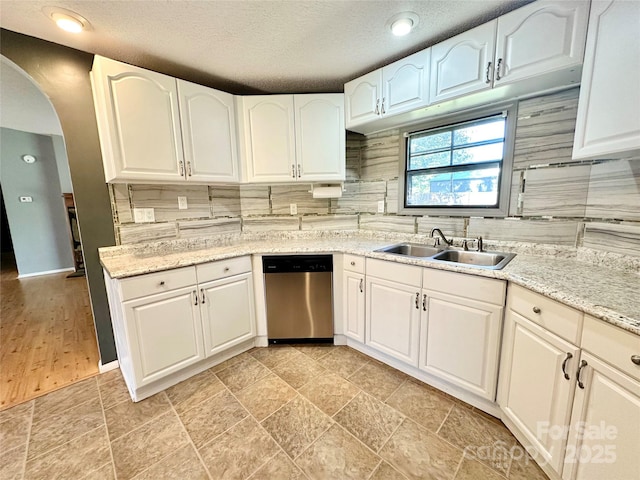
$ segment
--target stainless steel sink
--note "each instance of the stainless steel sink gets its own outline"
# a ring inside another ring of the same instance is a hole
[[[494,252],[460,251],[458,250],[445,250],[431,257],[433,260],[464,264],[489,269],[501,269],[516,256],[512,253]]]
[[[376,252],[388,253],[406,256],[425,258],[426,257],[430,257],[444,250],[440,248],[432,247],[419,244],[407,243],[402,243],[400,244],[393,245],[376,250]]]

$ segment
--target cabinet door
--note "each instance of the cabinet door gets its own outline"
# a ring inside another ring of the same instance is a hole
[[[295,170],[295,153],[294,104],[292,95],[274,95],[270,96],[253,96],[243,97],[242,102],[243,108],[245,144],[248,181],[252,183],[293,181],[296,177]]]
[[[251,272],[231,277],[199,285],[205,350],[207,356],[213,355],[230,347],[255,337],[256,328],[252,278]]]
[[[497,20],[494,20],[431,47],[431,63],[430,102],[432,103],[491,88],[492,82],[493,63]]]
[[[197,303],[195,286],[178,289],[165,293],[144,297],[124,303],[126,330],[132,358],[136,388],[146,385],[203,359],[204,354],[201,323]]]
[[[345,97],[346,119],[346,128],[362,124],[380,118],[380,105],[382,82],[382,70],[379,69],[349,82],[344,85]]]
[[[497,382],[500,334],[502,321],[502,307],[429,290],[424,290],[421,299],[421,306],[424,318],[421,327],[420,356],[419,368],[431,374],[463,388],[491,401],[495,400]]]
[[[344,124],[344,96],[340,94],[323,94],[319,95],[294,95],[296,143],[297,176],[300,181],[345,181],[345,142],[346,134]]]
[[[94,98],[105,171],[106,180],[174,181],[183,179],[184,167],[176,83],[174,78],[97,56],[93,64],[92,77]]]
[[[204,182],[238,182],[238,168],[235,117],[235,109],[233,95],[181,80],[177,80],[179,98],[185,161],[187,179]]]
[[[366,327],[365,332],[366,344],[402,361],[413,366],[418,366],[419,326],[420,317],[419,302],[420,291],[415,287],[368,276],[366,282]]]
[[[638,449],[640,442],[640,382],[625,375],[587,352],[583,352],[582,358],[586,363],[579,376],[585,387],[576,389],[565,462],[562,478],[566,480],[627,479],[640,479],[640,457]]]
[[[365,298],[364,275],[357,273],[345,271],[343,276],[344,280],[343,312],[345,335],[365,344]]]
[[[503,412],[526,437],[528,441],[540,456],[540,461],[546,462],[559,473],[562,466],[567,435],[565,430],[569,423],[573,396],[575,388],[575,377],[579,356],[579,349],[574,345],[554,335],[509,309],[506,320],[500,377],[499,403]],[[565,371],[570,378],[565,378]]]
[[[640,152],[640,44],[640,2],[634,1],[615,0],[611,1],[594,1],[591,8],[578,108],[573,150],[573,159],[594,158],[620,158],[621,154],[636,154]]]
[[[538,1],[499,17],[498,21],[496,47],[496,65],[494,85],[509,83],[544,73],[573,66],[579,67],[583,60],[589,4],[584,1]]]
[[[429,104],[429,85],[430,49],[425,49],[382,68],[383,86],[383,91],[381,105],[381,115],[393,115],[413,110]]]

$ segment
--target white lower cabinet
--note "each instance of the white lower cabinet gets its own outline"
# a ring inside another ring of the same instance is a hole
[[[364,258],[350,255],[344,255],[343,290],[343,322],[344,334],[348,337],[363,343],[365,342],[365,287]]]

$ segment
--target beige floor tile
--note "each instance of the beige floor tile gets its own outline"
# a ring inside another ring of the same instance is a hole
[[[243,389],[269,374],[270,370],[251,356],[247,356],[243,360],[228,367],[216,374],[221,381],[234,393]]]
[[[188,444],[188,437],[182,428],[178,419],[172,411],[153,421],[115,440],[111,444],[116,473],[118,480],[126,480],[132,478],[160,460]]]
[[[215,437],[231,427],[246,417],[248,413],[244,407],[225,389],[221,392],[210,399],[185,412],[179,414],[181,419],[196,447],[200,447]]]
[[[244,420],[200,449],[201,456],[213,479],[245,479],[263,465],[279,451],[278,446],[274,441],[254,419],[250,417]]]
[[[49,415],[60,413],[82,403],[95,399],[99,397],[96,378],[93,377],[35,399],[33,422],[37,422]]]
[[[360,389],[336,374],[329,373],[320,375],[314,378],[301,388],[300,387],[299,392],[329,416],[333,416],[339,410],[357,394],[359,393]]]
[[[294,348],[308,356],[314,360],[318,360],[326,355],[336,348],[338,348],[333,345],[329,344],[305,344],[301,345],[294,345]]]
[[[269,368],[271,368],[279,364],[290,360],[292,361],[300,352],[289,346],[280,346],[270,345],[269,347],[257,348],[251,351],[251,355],[256,359]]]
[[[104,425],[104,417],[99,399],[95,399],[88,402],[81,404],[63,412],[51,415],[33,424],[31,428],[28,451],[28,459],[31,459],[62,445],[99,427]]]
[[[165,393],[162,392],[138,402],[126,401],[104,411],[110,440],[112,441],[126,434],[159,416],[160,416],[172,409]]]
[[[510,463],[510,449],[517,444],[515,439],[502,423],[484,414],[480,414],[469,409],[455,404],[439,431],[438,435],[458,447],[473,455],[473,452],[477,452],[489,450],[493,453],[490,458],[479,457],[478,460],[506,476]]]
[[[237,393],[236,397],[257,420],[261,421],[281,407],[294,397],[296,396],[296,391],[276,375],[271,374]]]
[[[359,369],[349,377],[349,381],[355,384],[363,390],[384,402],[407,378],[405,374],[397,370],[376,361],[371,361]]]
[[[30,418],[33,412],[34,400],[29,401],[4,410],[0,411],[0,424],[7,420],[11,418],[18,417],[24,417],[26,416]]]
[[[25,480],[48,480],[56,478],[81,479],[111,461],[107,436],[106,427],[102,426],[68,443],[26,462]]]
[[[31,424],[31,420],[29,416],[24,415],[10,418],[0,423],[0,452],[8,450],[18,446],[22,444],[26,444]]]
[[[117,369],[110,370],[104,373],[99,374],[95,377],[99,387],[100,386],[115,380],[119,379],[123,379],[121,371],[118,367]]]
[[[386,403],[409,417],[418,423],[431,431],[436,432],[442,424],[454,403],[450,398],[441,394],[433,388],[426,385],[422,385],[411,381],[407,381],[395,392],[387,399]]]
[[[441,479],[452,479],[462,457],[462,451],[452,446],[409,419],[406,419],[380,451],[380,456],[390,463],[393,467],[410,479],[436,478]]]
[[[368,478],[380,461],[379,457],[372,452],[356,439],[350,435],[339,426],[335,424],[296,459],[297,465],[301,467],[309,478],[321,480],[330,479],[363,479]]]
[[[217,394],[225,388],[221,381],[211,372],[207,370],[184,381],[164,391],[179,414],[199,404]]]
[[[0,479],[7,480],[17,480],[22,478],[25,464],[27,444],[23,442],[23,444],[15,447],[9,450],[4,448],[0,448]]]
[[[534,460],[520,444],[513,451],[513,455],[508,477],[511,480],[547,480],[548,476],[544,473]]]
[[[506,477],[499,474],[491,468],[477,461],[465,457],[462,462],[456,475],[454,480],[505,480]]]
[[[386,462],[382,461],[379,466],[370,478],[369,480],[406,480],[406,477],[391,466]]]
[[[263,426],[291,458],[295,458],[312,442],[317,438],[334,422],[310,402],[301,396],[297,396],[284,406],[262,422]]]
[[[306,478],[298,466],[295,465],[284,452],[280,452],[263,466],[254,474],[250,478],[250,480],[305,480]]]
[[[361,441],[374,451],[378,451],[404,419],[403,415],[372,396],[360,391],[360,393],[332,418]]]
[[[113,463],[111,461],[100,468],[94,471],[87,474],[82,480],[115,480],[115,476],[114,467]]]
[[[104,383],[99,383],[99,389],[104,409],[108,409],[120,403],[127,401],[132,402],[131,398],[125,382],[121,375],[117,377],[112,378],[111,381]],[[119,370],[115,370],[114,371],[119,372]]]
[[[282,363],[272,368],[272,371],[279,376],[295,389],[300,388],[314,378],[321,374],[325,373],[325,369],[322,367],[315,361],[305,355],[299,354],[295,359],[285,363]]]
[[[210,368],[209,371],[213,373],[216,373],[225,369],[232,365],[251,357],[250,353],[250,352],[245,352],[239,355],[234,356]]]
[[[174,453],[164,458],[139,475],[134,478],[137,480],[156,480],[160,479],[167,480],[207,480],[209,477],[207,472],[196,452],[193,446],[189,444],[181,448]]]
[[[348,347],[335,347],[329,354],[322,357],[318,362],[321,365],[331,371],[346,378],[350,376],[363,366],[369,362],[368,357]]]

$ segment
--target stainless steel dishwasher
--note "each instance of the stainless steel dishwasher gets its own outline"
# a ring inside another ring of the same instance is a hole
[[[268,338],[270,344],[304,342],[333,342],[332,255],[283,255],[281,256],[263,256],[263,268],[265,287]]]

